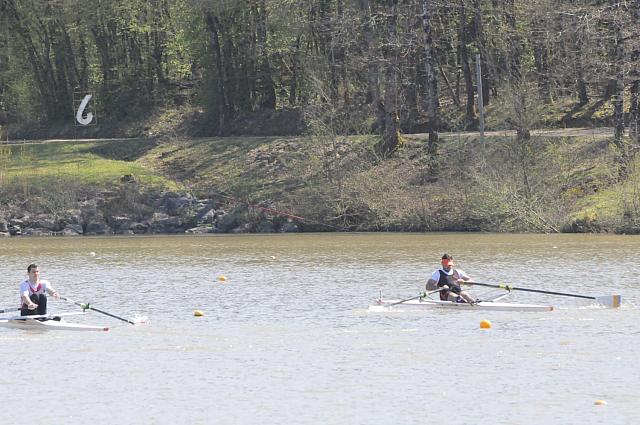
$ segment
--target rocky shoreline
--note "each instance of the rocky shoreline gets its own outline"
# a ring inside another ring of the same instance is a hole
[[[93,198],[79,202],[72,208],[68,208],[54,212],[32,211],[25,208],[6,208],[0,212],[0,237],[41,236],[143,235],[148,234],[268,233],[288,233],[301,231],[300,223],[296,223],[289,219],[271,213],[270,205],[256,206],[238,202],[231,202],[226,197],[214,194],[206,197],[197,197],[188,193],[170,192],[163,192],[155,194],[140,193],[136,187],[125,187],[109,192],[104,192]]]

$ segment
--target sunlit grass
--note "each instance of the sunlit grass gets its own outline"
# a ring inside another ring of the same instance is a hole
[[[64,181],[70,178],[74,179],[79,183],[101,187],[108,187],[114,184],[124,175],[131,174],[140,182],[144,184],[165,186],[169,188],[175,188],[175,184],[158,173],[135,161],[129,161],[110,159],[106,156],[110,155],[112,150],[121,149],[120,142],[101,142],[97,143],[64,143],[30,144],[2,146],[0,150],[0,183],[10,184],[15,183],[38,185],[40,181],[52,182],[57,179]],[[106,153],[104,157],[93,153],[97,148]],[[110,151],[110,143],[113,147]]]
[[[162,145],[151,150],[139,161],[151,168],[159,169],[166,165],[175,173],[176,178],[186,182],[192,187],[202,189],[209,187],[214,187],[220,190],[236,193],[247,193],[260,194],[264,188],[268,188],[266,192],[271,193],[278,191],[279,182],[274,180],[275,176],[264,169],[252,168],[252,161],[247,157],[250,151],[263,147],[267,148],[284,139],[271,137],[230,137],[228,138],[211,138],[176,142]]]

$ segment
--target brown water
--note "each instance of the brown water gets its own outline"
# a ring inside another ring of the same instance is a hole
[[[0,353],[4,361],[0,376],[3,392],[1,423],[24,423],[26,413],[35,405],[40,423],[154,424],[177,423],[200,424],[425,424],[543,424],[639,424],[637,400],[640,395],[638,285],[640,237],[592,235],[399,234],[314,234],[308,235],[176,236],[172,237],[0,239],[1,282],[0,309],[17,305],[17,290],[28,263],[35,262],[60,293],[124,317],[147,315],[151,323],[134,327],[94,312],[73,321],[112,326],[110,333],[42,333],[0,328]],[[549,313],[455,311],[372,313],[366,309],[381,290],[385,296],[407,298],[419,293],[443,252],[454,254],[460,267],[478,281],[591,295],[622,294],[624,305],[619,309],[604,309],[573,298],[560,299],[537,294],[513,293],[512,301],[552,304],[558,308]],[[50,311],[75,310],[74,306],[51,300]],[[490,331],[478,328],[482,318],[493,322]],[[204,317],[193,317],[194,309],[203,310]],[[595,400],[606,400],[605,406],[594,406]]]

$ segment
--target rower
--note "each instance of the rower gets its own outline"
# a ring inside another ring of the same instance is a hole
[[[476,304],[478,301],[471,297],[467,292],[462,290],[460,284],[473,280],[463,270],[453,268],[454,264],[453,257],[446,253],[442,256],[441,263],[441,268],[433,272],[426,285],[426,291],[432,291],[441,288],[440,293],[440,300],[444,301],[459,302],[466,302],[470,304]]]
[[[21,312],[21,316],[40,315],[46,315],[47,309],[47,294],[54,296],[55,298],[59,298],[58,292],[54,290],[49,281],[40,279],[40,272],[38,266],[32,263],[27,267],[28,277],[20,283]]]

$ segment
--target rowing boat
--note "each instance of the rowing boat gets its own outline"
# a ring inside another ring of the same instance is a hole
[[[377,299],[374,304],[369,307],[370,311],[416,310],[441,309],[467,310],[498,311],[521,311],[526,312],[545,311],[549,311],[553,310],[553,306],[546,305],[515,303],[494,301],[490,300],[486,301],[480,301],[473,305],[468,303],[436,300],[428,298],[419,298],[402,302],[397,299]]]
[[[95,326],[76,323],[66,322],[63,318],[63,316],[82,314],[83,313],[61,313],[54,315],[13,316],[15,317],[0,318],[0,327],[17,329],[38,330],[46,331],[51,330],[86,331],[109,331],[108,327]]]
[[[429,296],[444,290],[440,288],[410,298],[398,300],[392,299],[382,299],[382,292],[375,303],[369,307],[369,311],[387,311],[392,310],[415,309],[423,310],[437,308],[443,308],[463,310],[484,310],[507,311],[553,311],[553,306],[548,305],[513,303],[499,301],[511,294],[511,291],[520,291],[592,300],[603,307],[617,308],[621,306],[622,299],[621,295],[612,295],[596,296],[584,295],[538,289],[523,288],[504,284],[492,284],[467,281],[462,284],[479,286],[504,290],[507,292],[490,297],[483,297],[482,301],[473,303],[446,301],[434,299]]]

